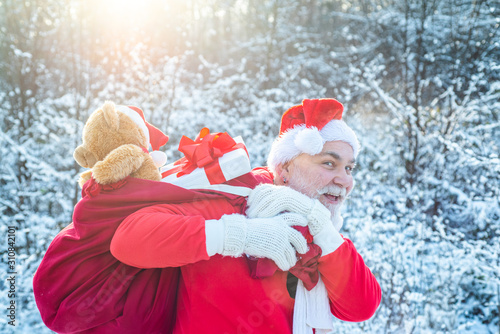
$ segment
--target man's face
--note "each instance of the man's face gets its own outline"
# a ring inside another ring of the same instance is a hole
[[[353,187],[353,180],[352,171],[355,166],[355,161],[352,147],[347,143],[339,141],[326,142],[321,153],[313,156],[306,154],[302,154],[283,166],[282,170],[282,174],[287,180],[287,185],[296,190],[313,198],[318,199],[324,205],[334,214],[337,208],[341,206]]]

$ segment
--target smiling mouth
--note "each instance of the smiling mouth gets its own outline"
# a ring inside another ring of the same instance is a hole
[[[325,204],[337,205],[342,203],[346,197],[347,193],[346,189],[334,185],[330,185],[319,190],[318,193],[323,199],[326,203]]]
[[[342,196],[340,195],[335,195],[326,193],[322,195],[329,201],[332,202],[338,202],[342,200]]]

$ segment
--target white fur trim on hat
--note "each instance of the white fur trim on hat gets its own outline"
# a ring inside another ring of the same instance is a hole
[[[354,157],[357,157],[360,145],[354,132],[343,120],[332,120],[319,131],[316,127],[307,128],[305,124],[297,125],[281,134],[273,143],[268,157],[267,164],[274,174],[277,166],[290,161],[302,153],[306,153],[310,155],[319,154],[322,150],[325,143],[329,141],[344,141],[352,147]]]
[[[165,165],[167,161],[167,156],[164,152],[160,151],[156,150],[158,151],[153,151],[149,153],[153,160],[155,164],[155,166],[159,168]]]
[[[294,143],[297,149],[301,152],[309,154],[314,155],[318,153],[323,149],[324,141],[320,133],[316,127],[309,128],[305,127],[295,135]]]
[[[336,120],[332,120],[323,127],[320,132],[324,142],[333,141],[341,141],[345,142],[351,146],[353,150],[353,154],[356,159],[359,152],[360,145],[356,135],[352,129],[342,120]]]
[[[143,119],[136,111],[126,106],[122,105],[117,105],[116,109],[131,118],[134,123],[142,130],[146,138],[146,141],[149,145],[150,141],[150,136],[149,131],[144,120]]]

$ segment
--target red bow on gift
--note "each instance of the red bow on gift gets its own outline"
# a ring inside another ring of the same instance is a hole
[[[219,158],[229,152],[242,148],[246,151],[246,147],[241,143],[236,143],[234,139],[226,133],[210,133],[209,129],[205,127],[200,132],[194,141],[184,135],[181,139],[178,150],[185,156],[174,163],[177,167],[169,170],[162,174],[162,178],[177,172],[177,177],[188,174],[197,168],[204,168],[210,184],[220,184],[226,181],[219,164]]]

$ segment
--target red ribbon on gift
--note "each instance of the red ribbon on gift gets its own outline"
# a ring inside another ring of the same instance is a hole
[[[163,173],[162,178],[172,174],[177,173],[177,177],[184,175],[189,174],[197,168],[204,168],[210,184],[220,184],[226,181],[219,163],[219,158],[229,152],[242,148],[248,153],[243,143],[236,143],[234,139],[226,133],[210,133],[209,129],[205,127],[200,132],[194,141],[184,135],[181,139],[178,150],[184,154],[184,157],[178,160],[174,163],[175,167]]]

